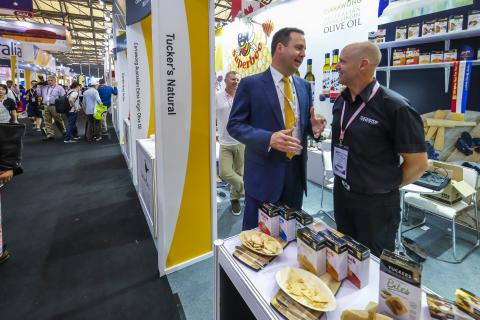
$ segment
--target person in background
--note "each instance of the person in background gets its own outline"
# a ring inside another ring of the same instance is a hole
[[[16,85],[14,84],[13,80],[9,80],[5,83],[7,84],[8,93],[8,97],[15,101],[18,106],[20,99],[19,97],[20,93],[20,92]]]
[[[335,102],[333,108],[332,141],[333,168],[335,177],[334,186],[334,213],[338,231],[351,236],[371,249],[371,253],[379,257],[384,249],[393,251],[395,247],[395,238],[400,222],[400,201],[399,188],[417,180],[428,166],[425,142],[423,123],[416,110],[412,108],[408,100],[396,92],[378,84],[375,78],[376,68],[381,60],[381,53],[377,46],[369,42],[361,42],[348,45],[341,52],[337,69],[339,73],[339,80],[346,88]]]
[[[85,133],[85,139],[90,142],[94,141],[98,141],[102,140],[100,133],[100,121],[95,119],[94,116],[95,108],[97,104],[102,104],[102,101],[97,90],[98,84],[94,84],[89,87],[83,94],[83,103],[85,108],[85,112],[87,116],[87,119]]]
[[[66,130],[66,134],[64,139],[64,143],[69,143],[76,142],[79,138],[78,131],[76,123],[77,119],[77,114],[81,109],[79,98],[79,93],[81,88],[78,82],[73,82],[70,87],[70,89],[67,94],[68,100],[70,104],[71,108],[68,114],[67,113],[68,125]]]
[[[110,109],[112,101],[112,95],[118,95],[118,92],[116,87],[112,87],[108,85],[105,84],[105,80],[104,79],[100,79],[99,81],[99,85],[98,90],[103,105],[107,106],[108,110],[108,113],[111,113],[111,109]],[[107,120],[107,113],[103,113],[102,128],[102,134],[104,134],[108,133]]]
[[[216,116],[219,135],[220,150],[219,155],[219,175],[222,180],[230,184],[230,197],[232,212],[233,215],[241,215],[241,208],[240,199],[244,194],[243,172],[244,170],[244,154],[245,146],[234,139],[229,135],[226,128],[231,110],[235,94],[239,81],[239,76],[234,70],[226,73],[225,80],[226,86],[224,91],[216,94]]]
[[[244,175],[245,195],[245,206],[242,230],[252,229],[258,226],[258,208],[264,202],[280,202],[296,209],[302,209],[303,197],[306,188],[307,134],[318,139],[326,124],[325,118],[317,116],[313,107],[311,85],[306,81],[297,77],[292,77],[302,63],[305,56],[306,44],[303,31],[296,28],[283,28],[276,32],[272,39],[271,49],[272,64],[268,70],[242,79],[236,92],[227,128],[232,137],[245,145],[245,171]]]
[[[56,76],[48,76],[47,81],[48,84],[37,88],[38,95],[42,97],[42,104],[44,111],[44,120],[45,124],[46,136],[43,140],[46,141],[54,139],[55,133],[53,126],[53,118],[56,125],[64,136],[66,131],[63,119],[61,114],[57,113],[55,107],[55,100],[60,97],[65,95],[65,91],[62,86],[56,84]]]
[[[37,90],[37,81],[33,80],[31,83],[31,87],[26,93],[25,98],[27,105],[27,114],[30,120],[32,121],[35,131],[41,131],[42,117],[42,113],[40,108]]]
[[[3,84],[0,84],[0,123],[16,123],[19,121],[17,120],[16,107],[17,107],[15,101],[7,96],[8,92],[9,91],[7,86]]]

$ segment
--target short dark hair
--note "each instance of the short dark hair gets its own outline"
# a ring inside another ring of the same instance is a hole
[[[232,70],[233,71],[228,71],[225,76],[225,81],[226,81],[228,77],[232,75],[236,75],[238,74],[237,72]]]
[[[271,52],[272,58],[274,55],[278,44],[281,43],[285,46],[288,46],[288,43],[290,39],[290,34],[293,33],[298,33],[303,35],[305,34],[303,30],[297,28],[293,28],[287,27],[279,30],[275,33],[272,39],[271,48]]]
[[[99,80],[99,84],[105,84],[105,80],[103,78]]]
[[[72,82],[71,86],[70,84],[70,89],[75,89],[81,85],[77,82]]]
[[[14,83],[13,80],[7,80],[6,83],[9,84],[13,84]]]
[[[8,91],[8,87],[4,84],[0,84],[0,87],[4,88],[7,93]]]

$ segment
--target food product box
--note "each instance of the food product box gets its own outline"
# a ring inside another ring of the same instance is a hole
[[[451,50],[445,51],[444,54],[443,61],[446,62],[452,62],[457,61],[457,57],[458,57],[456,48]]]
[[[297,259],[300,265],[309,271],[319,276],[323,275],[326,271],[326,242],[324,238],[312,230],[308,228],[303,228],[298,230],[297,235]]]
[[[279,237],[288,242],[295,240],[296,236],[296,210],[288,208],[280,208],[279,213]]]
[[[420,50],[417,48],[408,48],[406,51],[406,65],[412,65],[419,64],[419,62]]]
[[[396,49],[393,53],[393,66],[404,65],[406,64],[406,55],[405,51]],[[443,54],[442,57],[443,59]]]
[[[431,62],[431,57],[430,52],[424,52],[420,54],[419,60],[419,64],[430,64]]]
[[[480,319],[480,298],[474,294],[464,289],[460,288],[455,291],[455,302],[457,307],[475,319]]]
[[[463,15],[451,15],[449,19],[448,32],[452,32],[461,31],[463,28]]]
[[[435,23],[435,34],[446,34],[448,30],[448,18],[440,18],[442,19],[438,19]]]
[[[469,12],[468,18],[468,22],[467,29],[475,29],[480,28],[480,10],[473,10]]]
[[[396,319],[415,320],[419,319],[421,314],[421,299],[422,295],[421,280],[422,265],[414,262],[404,257],[395,254],[385,249],[380,258],[379,306],[378,312],[385,315],[390,316]]]
[[[297,210],[296,213],[296,229],[297,231],[300,229],[311,226],[313,222],[313,217],[309,214],[302,210]]]
[[[413,23],[415,24],[410,24],[408,27],[408,39],[418,38],[420,35],[420,24],[418,23]]]
[[[422,27],[422,37],[434,35],[435,33],[435,26],[436,20],[432,20],[428,21],[424,21]]]
[[[448,320],[455,320],[454,310],[454,306],[453,302],[443,298],[431,294],[427,294],[427,302],[430,314],[433,319]]]
[[[376,43],[383,43],[385,42],[386,34],[386,29],[378,29],[376,33]]]
[[[431,63],[439,63],[443,62],[443,51],[432,51],[431,54]]]
[[[348,259],[347,279],[356,287],[360,289],[364,287],[368,284],[369,280],[370,249],[358,242],[354,239],[349,236],[344,235],[343,239],[347,240],[348,254],[347,261]]]
[[[279,237],[279,211],[277,206],[273,204],[269,203],[263,203],[259,209],[258,214],[258,227],[260,231],[271,236],[275,237]]]
[[[326,271],[337,281],[341,281],[347,277],[348,271],[348,250],[347,241],[330,230],[327,229],[317,233],[321,236],[326,239],[327,255]]]
[[[374,43],[376,42],[377,32],[373,31],[372,32],[368,32],[368,41]]]
[[[395,40],[403,40],[407,39],[407,26],[398,26],[396,29],[396,35]]]

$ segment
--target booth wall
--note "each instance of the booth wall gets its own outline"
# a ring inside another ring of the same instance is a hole
[[[125,131],[123,123],[124,119],[129,118],[130,110],[129,102],[128,77],[128,66],[127,51],[117,52],[116,68],[117,72],[116,77],[118,84],[118,119],[119,139],[123,153],[126,154],[127,150],[125,149],[129,147],[126,143],[125,138]]]
[[[139,183],[136,170],[136,160],[137,162],[135,140],[147,138],[154,133],[154,116],[153,85],[153,76],[152,33],[151,14],[140,21],[134,24],[128,26],[126,31],[127,35],[128,65],[128,90],[130,91],[129,100],[130,109],[131,145],[130,145],[133,181],[135,186]]]
[[[210,155],[210,144],[214,139],[210,135],[210,86],[214,68],[208,62],[211,55],[209,33],[210,6],[213,1],[197,0],[166,0],[152,2],[154,51],[155,53],[156,137],[157,195],[159,222],[159,268],[160,272],[169,272],[210,255],[212,248],[212,219]]]

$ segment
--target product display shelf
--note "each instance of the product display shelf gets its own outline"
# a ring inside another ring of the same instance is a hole
[[[418,64],[410,65],[389,66],[383,67],[379,67],[378,66],[377,71],[398,70],[402,70],[421,69],[442,68],[448,68],[453,66],[455,64],[452,62],[444,62],[442,63]],[[480,65],[480,60],[472,60],[472,66],[476,66]]]
[[[465,30],[436,35],[430,36],[421,37],[410,39],[394,41],[386,42],[378,44],[380,49],[389,49],[399,47],[409,46],[413,45],[429,43],[445,41],[464,38],[476,37],[480,37],[480,29],[475,29],[471,30]]]
[[[254,271],[241,263],[232,256],[236,246],[242,245],[238,235],[227,239],[215,241],[215,254],[214,258],[215,264],[215,320],[225,319],[233,314],[238,315],[242,310],[225,310],[225,308],[237,308],[240,304],[237,300],[240,296],[257,319],[284,319],[269,303],[280,288],[275,279],[276,273],[285,267],[299,267],[297,260],[297,246],[295,240],[285,248],[284,252],[259,272]],[[379,259],[372,256],[370,263],[370,280],[368,285],[361,289],[355,288],[348,280],[344,280],[336,296],[337,308],[321,317],[321,320],[330,319],[339,319],[342,312],[347,309],[363,309],[371,301],[378,301],[379,289]],[[422,305],[421,313],[419,320],[431,319],[426,302],[426,293],[434,293],[423,286]],[[231,282],[236,294],[226,283]]]
[[[413,45],[440,42],[444,41],[444,51],[450,50],[450,41],[456,39],[480,37],[480,29],[475,29],[471,30],[465,30],[430,36],[421,37],[410,39],[396,41],[392,41],[378,44],[380,49],[387,49],[387,67],[378,67],[377,71],[386,71],[386,86],[390,88],[391,71],[398,70],[421,69],[440,68],[444,68],[445,87],[443,88],[447,94],[450,86],[450,68],[453,63],[442,63],[425,65],[426,67],[419,67],[424,65],[394,66],[392,66],[392,48],[404,47]],[[475,60],[474,65],[478,65],[478,60]]]

